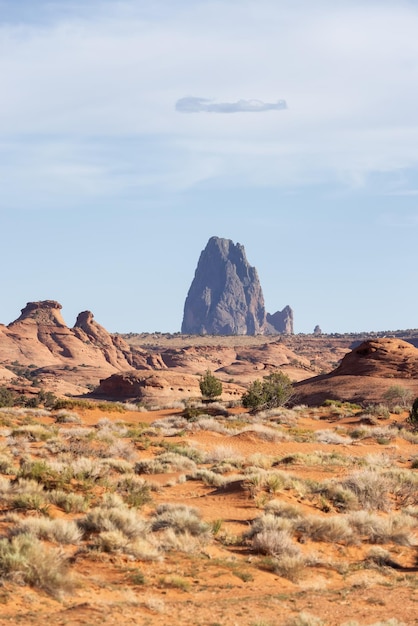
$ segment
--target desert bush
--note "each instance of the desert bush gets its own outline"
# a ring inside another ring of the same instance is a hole
[[[77,413],[68,411],[69,410],[62,409],[57,412],[57,413],[55,417],[55,421],[58,423],[66,423],[81,424],[81,419]]]
[[[32,535],[22,534],[8,539],[0,539],[0,575],[5,578],[21,581],[26,584],[43,589],[48,593],[54,596],[59,596],[59,593],[72,587],[72,581],[68,571],[68,563],[62,551],[54,548],[48,548]]]
[[[220,380],[215,377],[209,369],[201,377],[199,383],[200,390],[203,397],[211,400],[217,397],[221,396],[223,388]]]
[[[314,541],[321,542],[325,542],[350,544],[354,542],[355,538],[352,530],[346,518],[342,516],[322,517],[310,515],[299,519],[295,524],[295,530],[303,536],[307,537]]]
[[[118,481],[117,486],[118,493],[122,496],[123,500],[127,505],[138,508],[151,501],[152,500],[151,493],[151,484],[135,475],[128,475]]]
[[[413,399],[413,394],[411,390],[400,385],[391,385],[384,394],[383,398],[385,402],[391,408],[397,405],[404,408],[410,407]]]
[[[172,551],[172,550],[191,554],[198,551],[210,541],[211,537],[207,535],[196,536],[187,531],[178,534],[173,528],[167,528],[158,534],[158,540],[160,548],[165,551]]]
[[[391,482],[392,488],[391,486],[392,492],[398,503],[404,506],[418,505],[418,475],[414,471],[402,469],[393,469],[385,472],[386,479]]]
[[[188,445],[170,444],[172,443],[162,442],[162,446],[169,452],[180,455],[186,457],[190,459],[196,463],[203,463],[207,462],[205,453],[192,446]]]
[[[196,463],[190,459],[179,454],[168,452],[160,455],[157,458],[140,461],[135,464],[134,472],[138,474],[153,474],[177,471],[192,471],[196,470]]]
[[[20,493],[15,495],[10,499],[9,504],[11,508],[25,510],[33,510],[42,513],[47,514],[48,510],[48,503],[45,497],[40,493]]]
[[[205,463],[213,463],[226,462],[237,467],[242,466],[242,456],[233,446],[225,444],[215,445],[210,451],[206,453]]]
[[[337,510],[344,511],[356,509],[360,506],[357,496],[352,490],[334,481],[325,481],[324,483],[318,484],[313,484],[311,487],[311,492],[319,495],[329,501]]]
[[[300,518],[302,515],[301,510],[298,506],[278,500],[271,500],[266,504],[265,509],[266,514],[270,513],[271,514],[277,517],[285,518],[293,520]]]
[[[191,474],[187,475],[187,480],[199,480],[203,482],[203,484],[210,486],[217,487],[223,486],[226,482],[225,478],[219,474],[207,469],[198,469]]]
[[[17,470],[16,469],[13,463],[13,458],[7,454],[1,454],[0,452],[0,473],[3,474],[7,475],[11,475],[15,474]]]
[[[106,467],[115,471],[122,474],[132,473],[134,469],[134,465],[130,462],[120,458],[114,458],[110,457],[102,460],[101,464]]]
[[[54,519],[31,517],[23,520],[11,530],[13,535],[21,534],[32,535],[37,538],[51,541],[56,543],[65,544],[78,544],[82,537],[81,530],[75,522],[62,519]]]
[[[249,387],[246,393],[242,397],[242,403],[245,408],[249,408],[253,411],[269,409],[285,405],[291,398],[293,394],[293,387],[290,379],[284,372],[274,372],[263,378],[263,381],[258,380],[254,381]]]
[[[352,529],[366,541],[370,543],[385,543],[392,542],[401,545],[410,546],[414,541],[411,530],[416,525],[416,521],[411,517],[407,515],[393,515],[385,518],[363,511],[360,511],[349,514],[348,520]]]
[[[151,521],[153,531],[158,531],[164,529],[171,528],[177,535],[187,533],[193,536],[201,538],[211,538],[211,529],[210,525],[202,521],[198,510],[193,507],[181,504],[176,504],[166,503],[158,506],[154,515]]]
[[[53,429],[47,427],[40,424],[31,424],[27,425],[22,425],[18,427],[13,429],[11,435],[13,437],[25,437],[31,441],[46,441],[56,435],[57,431]]]
[[[113,530],[111,531],[103,531],[95,538],[93,546],[98,550],[109,553],[121,553],[129,555],[136,559],[144,561],[154,561],[161,559],[161,552],[157,546],[147,539],[143,537],[138,537],[131,541],[124,533],[119,530]]]
[[[270,512],[266,512],[261,516],[254,519],[249,529],[243,535],[243,539],[249,539],[252,541],[256,535],[266,532],[271,533],[279,533],[283,531],[287,532],[293,529],[293,521],[287,518],[278,516]]]
[[[83,496],[83,495],[72,492],[67,492],[63,490],[52,490],[47,493],[48,502],[62,509],[67,513],[81,513],[87,511],[89,504],[89,499]]]
[[[294,544],[291,534],[286,530],[269,530],[265,529],[255,534],[252,540],[251,545],[252,549],[258,553],[274,556],[284,555],[293,556],[300,554],[300,549]]]
[[[328,444],[343,444],[347,445],[352,443],[352,439],[349,437],[341,435],[330,429],[320,430],[316,432],[316,438],[318,442]]]
[[[374,471],[370,469],[364,469],[353,473],[342,482],[342,487],[352,491],[355,495],[361,507],[367,510],[388,510],[390,507],[389,495],[391,486],[391,481],[382,472]]]
[[[295,544],[289,531],[285,526],[290,526],[289,520],[277,518],[268,514],[256,519],[249,532],[244,535],[244,538],[250,538],[250,544],[253,551],[269,556],[268,568],[277,574],[291,580],[295,580],[304,566],[305,561],[298,546]],[[261,563],[265,566],[265,561]]]
[[[375,417],[379,419],[388,419],[390,416],[390,412],[387,406],[383,404],[372,404],[367,406],[366,406],[364,410],[364,414]]]
[[[145,519],[139,516],[136,510],[125,507],[110,507],[102,506],[91,509],[83,518],[77,521],[81,529],[88,534],[119,530],[129,539],[133,539],[145,536],[149,529],[149,524]]]

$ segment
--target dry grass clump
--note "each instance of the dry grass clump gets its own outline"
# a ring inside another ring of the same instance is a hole
[[[364,469],[353,473],[349,476],[341,483],[343,487],[354,493],[361,508],[368,510],[388,510],[390,507],[390,501],[389,496],[391,489],[391,482],[386,475],[380,472],[369,469]]]
[[[198,469],[192,474],[187,474],[187,480],[199,480],[204,484],[208,486],[216,487],[220,487],[226,484],[227,480],[220,474],[210,470],[202,468],[204,469]]]
[[[351,526],[356,533],[361,536],[362,540],[366,541],[370,543],[382,544],[391,542],[399,545],[408,546],[414,545],[416,542],[411,530],[417,527],[418,523],[413,517],[405,514],[397,514],[386,517],[380,517],[365,511],[358,511],[348,515],[348,520]]]
[[[132,461],[136,460],[137,456],[137,452],[133,444],[130,442],[122,440],[117,440],[111,444],[108,450],[108,457],[112,459],[123,459],[127,461]]]
[[[385,472],[385,476],[392,482],[392,490],[398,502],[401,506],[411,506],[418,505],[418,476],[416,472],[410,470],[400,469],[393,469]]]
[[[80,528],[87,534],[97,533],[111,531],[120,531],[129,539],[135,539],[139,537],[143,537],[149,532],[150,526],[146,519],[140,516],[135,509],[130,509],[124,506],[100,506],[93,508],[82,518],[78,522]]]
[[[306,453],[298,452],[281,457],[276,459],[274,465],[290,465],[297,464],[307,466],[313,466],[322,465],[326,466],[331,465],[340,466],[357,465],[363,462],[362,460],[356,457],[345,455],[335,452],[331,452],[315,451],[317,452]]]
[[[0,539],[0,577],[5,578],[39,588],[54,596],[59,596],[62,591],[68,590],[74,585],[68,571],[68,563],[62,550],[47,547],[31,534],[21,534],[8,539]]]
[[[72,424],[81,424],[81,418],[77,413],[69,411],[65,409],[61,409],[56,413],[55,418],[56,423],[65,424],[69,423]]]
[[[251,548],[257,553],[267,555],[269,558],[263,561],[262,565],[279,575],[290,579],[295,580],[305,565],[305,561],[299,547],[294,542],[290,530],[292,523],[288,520],[279,518],[268,514],[254,520],[250,530],[244,535],[244,539],[249,539]]]
[[[124,503],[131,507],[139,508],[152,500],[151,492],[153,485],[147,481],[133,474],[128,474],[117,481],[116,486],[117,491],[123,499]]]
[[[60,508],[67,513],[79,513],[86,512],[89,506],[89,499],[83,495],[58,489],[49,491],[47,493],[48,502]]]
[[[335,431],[328,429],[323,430],[316,431],[316,438],[318,442],[328,444],[340,445],[340,444],[344,445],[348,445],[352,443],[352,439],[349,437],[341,435]]]
[[[16,474],[16,468],[14,465],[13,457],[9,454],[6,452],[4,453],[0,453],[0,474],[11,475]]]
[[[31,535],[38,538],[61,544],[77,544],[81,541],[82,533],[79,527],[75,522],[62,519],[54,519],[34,517],[30,517],[20,521],[11,531],[13,535],[21,535],[19,534]]]
[[[150,534],[151,528],[150,523],[143,517],[139,516],[136,510],[127,508],[120,497],[115,494],[108,494],[100,507],[96,507],[89,511],[85,517],[78,521],[79,526],[88,536],[92,537],[92,549],[112,553],[120,552],[140,560],[159,560],[161,556],[161,550],[155,538]]]
[[[265,509],[265,513],[270,513],[277,517],[286,518],[291,520],[300,518],[303,515],[299,506],[278,500],[272,500],[266,504]]]
[[[263,424],[255,423],[250,426],[247,426],[240,430],[237,434],[242,434],[247,433],[257,437],[261,440],[266,441],[272,442],[285,441],[289,441],[291,438],[285,431],[272,428]]]
[[[93,547],[101,552],[112,553],[121,553],[129,555],[134,558],[143,561],[152,561],[161,560],[162,556],[160,549],[150,540],[145,537],[137,537],[133,540],[129,539],[121,530],[114,530],[112,531],[103,531],[94,539]]]
[[[185,552],[192,552],[198,549],[212,540],[212,526],[202,521],[199,512],[193,507],[181,504],[174,504],[168,503],[159,505],[151,520],[152,530],[159,533],[159,537],[160,545],[166,550],[177,550]]]
[[[134,469],[135,473],[140,474],[155,474],[179,471],[187,471],[191,472],[197,469],[196,463],[190,459],[179,454],[171,452],[166,452],[153,459],[148,459],[137,462]]]
[[[53,437],[57,434],[57,430],[55,428],[44,426],[40,424],[29,424],[27,425],[22,425],[12,429],[11,437],[15,438],[19,438],[21,437],[30,441],[45,441]]]
[[[355,543],[356,539],[355,535],[351,527],[349,522],[345,516],[322,517],[313,515],[310,515],[295,521],[294,528],[301,537],[305,537],[317,542],[328,542],[338,544],[342,543],[347,545]]]
[[[133,473],[134,469],[134,464],[127,460],[120,458],[114,458],[110,457],[102,460],[102,465],[107,467],[121,474],[128,474]]]
[[[253,467],[245,468],[245,483],[251,494],[255,495],[261,491],[265,491],[269,493],[276,493],[282,490],[294,489],[300,493],[305,492],[305,487],[302,482],[296,479],[285,472],[277,470],[264,470],[257,468],[255,472]]]
[[[353,429],[350,433],[351,437],[356,440],[369,439],[375,440],[377,443],[386,444],[390,442],[394,439],[400,435],[398,429],[388,426],[383,427],[362,425],[362,426]]]
[[[242,465],[243,460],[242,456],[233,446],[229,445],[217,445],[208,452],[206,454],[205,462],[208,463],[214,464],[222,462],[238,467]]]
[[[276,407],[264,411],[260,411],[257,415],[257,420],[262,421],[267,421],[285,425],[290,426],[296,426],[298,421],[298,407],[294,407],[293,409],[287,409],[283,407]]]

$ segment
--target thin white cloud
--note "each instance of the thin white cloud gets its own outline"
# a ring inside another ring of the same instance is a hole
[[[266,103],[256,99],[246,100],[241,100],[234,102],[223,102],[217,103],[212,100],[203,98],[189,96],[180,99],[176,102],[175,107],[176,111],[183,113],[194,113],[198,112],[221,113],[254,112],[262,112],[274,110],[282,110],[287,109],[287,104],[285,100],[279,100],[273,103]]]

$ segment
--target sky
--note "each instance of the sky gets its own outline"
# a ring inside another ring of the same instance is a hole
[[[78,312],[92,310],[97,322],[111,332],[179,332],[184,304],[201,252],[211,236],[224,237],[244,246],[249,263],[257,268],[268,313],[292,306],[296,333],[311,333],[317,323],[325,333],[362,332],[418,328],[418,2],[409,0],[147,0],[0,0],[0,191],[2,291],[0,322],[9,325],[28,301],[57,299],[68,327],[74,325]]]

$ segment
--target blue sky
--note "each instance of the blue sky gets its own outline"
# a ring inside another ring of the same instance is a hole
[[[49,0],[0,0],[0,210],[3,224],[0,257],[3,269],[3,293],[0,305],[0,322],[9,324],[29,300],[56,299],[63,305],[63,317],[71,327],[80,311],[90,309],[98,322],[113,332],[175,332],[180,329],[184,303],[202,249],[213,234],[244,244],[249,262],[257,268],[269,313],[290,305],[294,310],[296,332],[311,332],[317,323],[325,333],[418,328],[417,264],[418,258],[418,3],[408,0],[152,0]],[[185,111],[184,102],[197,106],[197,111]]]

